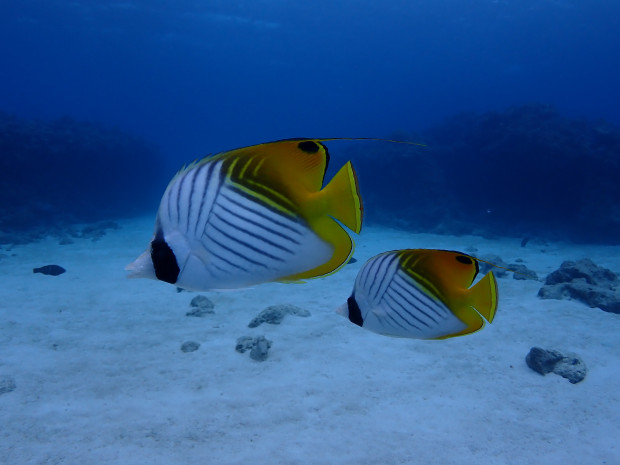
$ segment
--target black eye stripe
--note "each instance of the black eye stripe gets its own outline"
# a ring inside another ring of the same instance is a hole
[[[161,231],[156,234],[156,236],[151,243],[151,257],[155,271],[156,276],[159,280],[173,284],[177,282],[180,270],[174,254],[172,250],[163,237]]]

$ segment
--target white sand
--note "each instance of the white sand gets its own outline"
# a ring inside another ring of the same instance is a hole
[[[145,248],[152,229],[151,218],[126,223],[97,242],[82,240],[60,247],[54,239],[13,248],[0,262],[0,375],[14,378],[16,390],[0,395],[0,463],[5,464],[322,464],[620,464],[620,317],[574,302],[537,299],[540,282],[499,278],[500,306],[495,323],[475,335],[444,341],[424,341],[386,338],[356,327],[332,311],[347,298],[359,267],[367,258],[382,251],[408,247],[465,249],[474,245],[480,254],[497,253],[508,263],[520,257],[543,277],[565,260],[589,257],[599,264],[620,273],[620,248],[531,243],[521,249],[518,239],[503,240],[414,234],[368,227],[358,239],[357,260],[334,276],[300,285],[267,284],[243,292],[205,293],[215,304],[215,315],[198,318],[184,316],[195,293],[177,293],[174,287],[161,282],[125,279],[123,267]],[[590,368],[585,382],[574,385],[556,375],[541,376],[527,368],[524,358],[532,345],[578,353]],[[311,318],[289,316],[280,324],[247,328],[247,323],[266,306],[285,303],[296,304],[312,312]],[[262,334],[274,342],[267,361],[260,363],[234,350],[237,337]],[[33,267],[51,263],[62,265],[69,271],[57,277],[31,273]],[[201,343],[199,351],[184,354],[179,346],[188,339]]]

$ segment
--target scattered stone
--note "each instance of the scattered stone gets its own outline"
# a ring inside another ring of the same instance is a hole
[[[498,267],[508,268],[508,265],[500,256],[492,254],[476,257],[485,261],[479,261],[479,272],[483,275],[487,274],[491,269],[494,273],[497,278],[507,277],[508,271]]]
[[[8,393],[13,391],[16,389],[16,385],[15,381],[12,377],[8,376],[0,376],[0,395]]]
[[[575,384],[580,382],[586,377],[587,369],[586,365],[581,359],[581,358],[574,354],[568,354],[555,365],[553,372],[567,379],[570,383]]]
[[[33,269],[33,273],[39,273],[47,275],[56,276],[57,276],[66,272],[66,271],[63,267],[56,265],[45,265],[45,266]]]
[[[214,314],[215,312],[211,309],[197,307],[187,312],[186,311],[186,316],[192,317],[196,317],[200,318],[205,316],[209,314]]]
[[[250,352],[250,357],[254,360],[258,361],[262,361],[266,360],[268,356],[268,352],[271,346],[272,342],[268,340],[263,336],[260,336],[255,339],[254,344]]]
[[[290,314],[302,317],[308,317],[312,315],[308,310],[302,309],[294,305],[285,304],[283,305],[277,305],[268,307],[262,311],[253,319],[249,322],[248,327],[253,328],[265,323],[274,324],[280,324],[286,315]]]
[[[548,373],[552,372],[565,378],[571,383],[575,384],[585,379],[587,371],[587,367],[580,357],[575,354],[564,354],[556,350],[550,349],[548,350],[537,347],[533,347],[527,355],[525,359],[527,365],[533,370],[544,376]]]
[[[347,263],[348,264],[352,264],[357,262],[357,259],[353,257],[351,257]]]
[[[197,295],[191,300],[190,305],[191,307],[202,308],[209,308],[213,309],[214,308],[214,304],[206,297],[202,295]]]
[[[576,262],[570,261],[563,262],[560,268],[546,276],[545,285],[538,291],[538,296],[543,299],[562,299],[577,300],[593,308],[599,308],[610,313],[620,313],[620,280],[617,275],[610,270],[598,266],[586,258]]]
[[[513,273],[513,278],[519,280],[525,280],[527,279],[538,280],[538,277],[536,273],[525,266],[522,259],[516,259],[514,263],[507,264],[500,256],[491,254],[480,257],[478,257],[486,262],[479,262],[479,270],[481,274],[485,274],[489,271],[493,271],[496,277],[505,277],[509,274],[507,273],[516,271],[518,273]]]
[[[238,352],[243,353],[248,350],[252,349],[254,345],[254,340],[255,338],[251,336],[244,336],[237,339],[235,350]]]
[[[514,280],[538,280],[538,275],[532,270],[531,270],[524,265],[519,263],[512,263],[507,266],[510,270],[514,271],[513,276]]]
[[[202,295],[198,295],[193,298],[190,303],[191,310],[186,313],[186,316],[199,317],[203,317],[208,314],[214,314],[214,306],[213,302],[206,297]]]
[[[249,350],[250,352],[250,356],[253,360],[260,361],[266,360],[268,356],[268,352],[272,345],[272,341],[268,340],[263,336],[254,337],[248,336],[244,336],[237,339],[235,350],[238,352],[243,353]]]
[[[185,341],[181,346],[181,351],[185,352],[186,353],[195,351],[199,349],[200,345],[199,343],[192,341]]]
[[[561,352],[554,350],[547,350],[537,347],[533,347],[527,355],[525,360],[527,365],[533,370],[542,375],[552,372],[557,363],[565,357]]]

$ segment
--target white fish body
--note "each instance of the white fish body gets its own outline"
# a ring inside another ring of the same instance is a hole
[[[430,295],[412,278],[400,268],[398,254],[387,252],[374,257],[364,264],[357,276],[352,295],[345,304],[338,308],[337,312],[359,326],[379,334],[397,337],[428,339],[439,338],[458,333],[466,328],[465,324],[455,316],[445,304]]]
[[[180,172],[170,183],[161,200],[151,247],[127,267],[131,277],[157,278],[188,290],[233,289],[276,280],[316,267],[330,259],[334,248],[317,235],[304,220],[293,212],[287,213],[285,208],[277,209],[233,183],[226,177],[224,159],[205,160]],[[159,271],[155,269],[153,255],[160,250],[164,263]],[[178,271],[173,270],[172,261],[176,261]]]

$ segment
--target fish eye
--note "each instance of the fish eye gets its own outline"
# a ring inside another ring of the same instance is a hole
[[[471,258],[463,255],[458,255],[455,257],[458,262],[468,265],[471,265],[473,262]]]
[[[298,146],[299,149],[306,153],[313,154],[318,152],[319,150],[319,145],[313,141],[307,140],[299,143]]]

